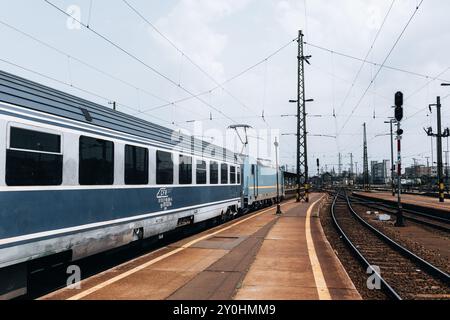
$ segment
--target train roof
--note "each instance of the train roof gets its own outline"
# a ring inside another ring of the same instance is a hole
[[[203,156],[208,152],[207,156],[221,161],[236,162],[238,157],[231,151],[196,138],[153,123],[104,106],[75,96],[40,84],[17,76],[0,70],[0,101],[74,120],[114,130],[148,139],[169,145],[175,150],[183,151],[188,150],[192,155]],[[171,137],[176,137],[176,140]]]

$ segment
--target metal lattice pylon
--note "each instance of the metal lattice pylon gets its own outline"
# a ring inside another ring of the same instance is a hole
[[[297,168],[297,202],[303,201],[307,202],[309,201],[308,188],[308,170],[307,147],[306,109],[305,92],[304,63],[307,58],[304,56],[303,47],[303,34],[300,29],[298,40],[298,85],[297,108],[298,106],[297,115]]]

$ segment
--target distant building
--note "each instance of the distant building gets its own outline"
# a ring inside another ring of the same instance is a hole
[[[386,160],[381,161],[383,162],[371,161],[371,170],[372,184],[386,184],[390,182],[390,161]]]
[[[427,167],[423,165],[418,165],[416,166],[412,166],[405,169],[405,172],[406,178],[419,178],[425,176],[437,176],[437,168],[435,167],[433,168]]]
[[[429,167],[427,167],[423,165],[418,165],[416,166],[412,166],[405,169],[405,173],[407,178],[418,178],[426,176],[433,177],[437,177],[437,173],[438,171],[437,166]],[[450,174],[450,167],[445,168],[447,167],[443,166],[443,174],[445,177],[447,169],[448,170]]]

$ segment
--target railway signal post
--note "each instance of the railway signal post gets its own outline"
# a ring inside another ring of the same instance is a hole
[[[395,119],[397,123],[397,148],[398,152],[397,177],[397,185],[398,193],[397,191],[398,199],[398,208],[397,217],[395,225],[397,227],[404,227],[404,220],[402,208],[401,197],[401,170],[402,172],[401,165],[401,143],[403,132],[401,128],[401,121],[403,118],[403,93],[398,91],[395,95]]]

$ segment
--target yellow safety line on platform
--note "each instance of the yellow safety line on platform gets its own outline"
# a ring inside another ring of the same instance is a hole
[[[315,205],[322,200],[322,197],[310,206],[307,211],[305,227],[307,244],[308,252],[313,272],[314,278],[316,284],[317,290],[319,296],[319,300],[331,300],[331,296],[329,291],[318,259],[313,240],[311,230],[311,213]]]
[[[249,220],[259,216],[271,210],[276,209],[272,207],[233,224],[227,227],[192,241],[184,245],[179,248],[174,250],[154,259],[132,269],[112,278],[89,289],[71,297],[66,300],[79,300],[105,287],[123,279],[154,264],[188,248],[197,243],[232,228]],[[292,201],[281,205],[283,206],[294,202]]]

